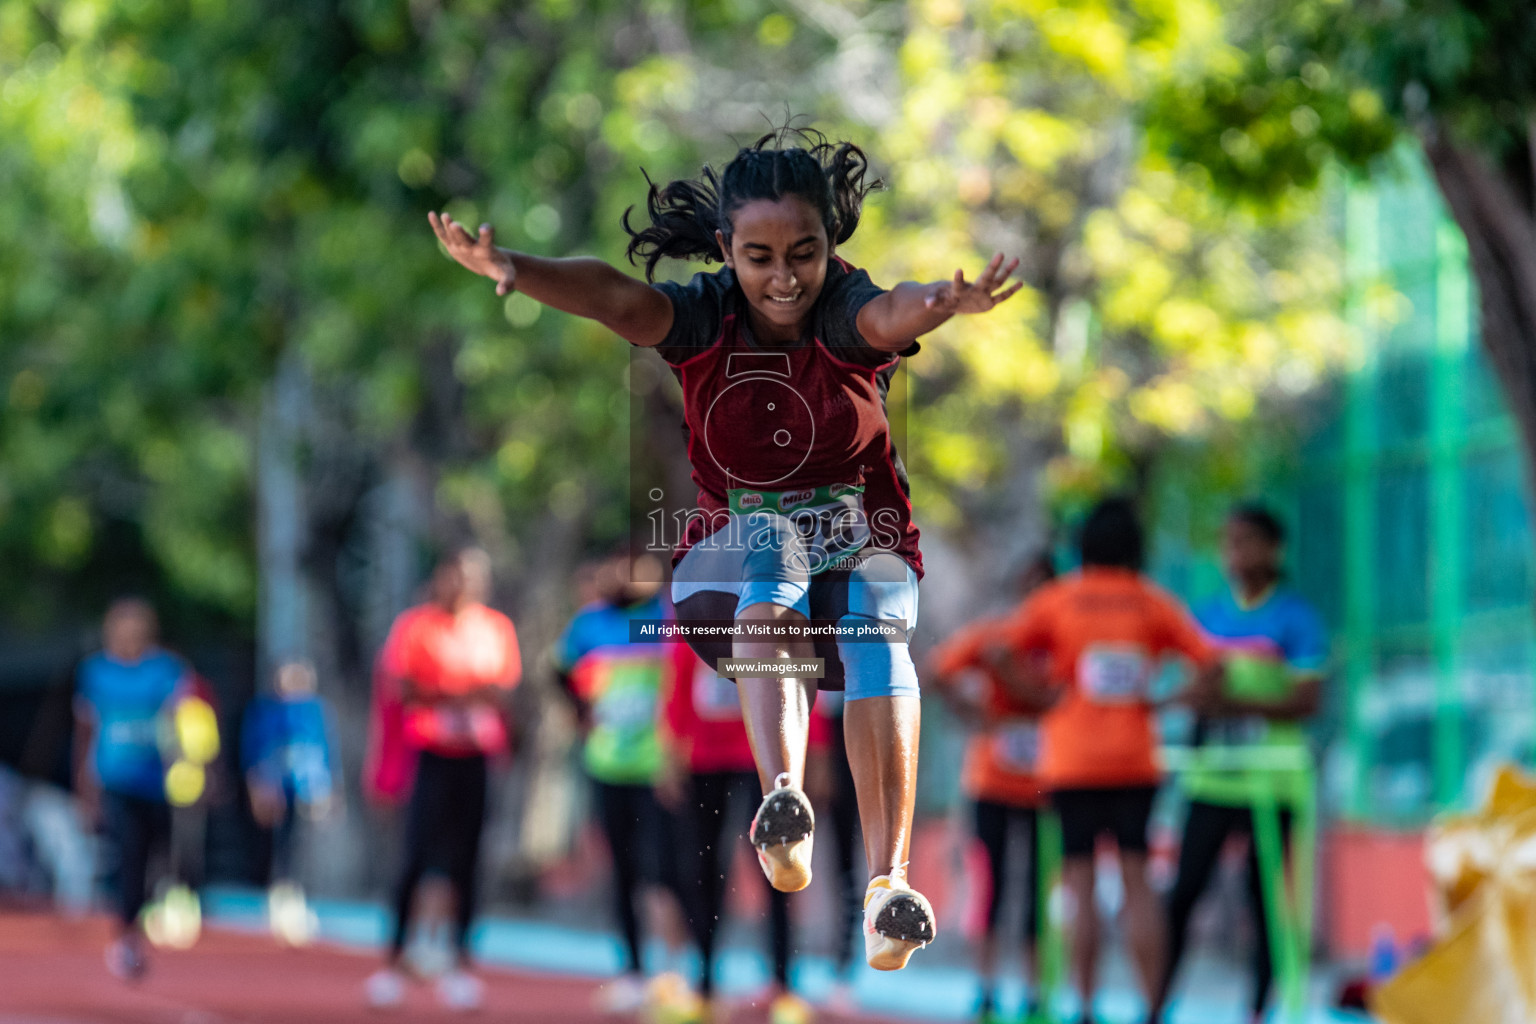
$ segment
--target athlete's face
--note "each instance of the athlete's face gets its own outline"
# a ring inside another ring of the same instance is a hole
[[[820,215],[810,203],[794,195],[777,200],[757,199],[738,207],[732,215],[732,234],[728,245],[722,233],[715,233],[727,266],[731,267],[755,316],[753,328],[775,340],[797,340],[802,336],[811,311],[825,281],[827,264],[832,250]]]
[[[1280,547],[1258,528],[1242,519],[1233,518],[1226,522],[1223,529],[1221,549],[1223,562],[1229,577],[1236,579],[1255,578],[1274,575],[1278,570],[1280,559]]]

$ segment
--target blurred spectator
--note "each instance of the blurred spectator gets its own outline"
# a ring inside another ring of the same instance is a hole
[[[1242,505],[1232,511],[1223,527],[1221,554],[1230,589],[1198,607],[1196,614],[1202,628],[1220,650],[1225,662],[1224,684],[1197,707],[1196,743],[1209,747],[1296,751],[1304,762],[1307,747],[1302,723],[1320,708],[1323,674],[1329,648],[1321,618],[1299,594],[1282,584],[1283,528],[1275,516],[1260,505]],[[1153,1007],[1154,1019],[1162,1014],[1185,949],[1190,918],[1230,837],[1248,837],[1247,894],[1254,921],[1252,1020],[1261,1021],[1272,984],[1273,968],[1260,871],[1253,839],[1252,790],[1242,772],[1199,770],[1186,773],[1181,783],[1190,800],[1176,879],[1169,900],[1169,958]],[[1309,798],[1307,773],[1299,769],[1275,773],[1282,839],[1288,854],[1291,814],[1285,809]]]
[[[382,676],[400,693],[402,742],[418,753],[407,816],[404,864],[395,895],[396,924],[384,968],[368,978],[366,993],[370,1004],[381,1008],[402,1003],[406,978],[400,968],[418,884],[428,875],[444,875],[453,890],[455,966],[436,983],[439,1001],[453,1009],[475,1009],[483,1001],[483,984],[471,972],[469,932],[476,908],[479,855],[486,813],[490,757],[504,755],[510,750],[505,699],[522,675],[516,634],[510,619],[482,603],[490,592],[490,558],[478,549],[462,549],[441,560],[433,571],[430,602],[407,610],[395,620],[380,657]]]
[[[657,802],[654,789],[665,759],[657,723],[661,692],[672,662],[670,645],[631,641],[631,622],[660,622],[670,617],[660,594],[660,567],[652,557],[622,554],[603,560],[590,584],[597,598],[579,610],[557,642],[552,660],[559,680],[576,705],[585,734],[581,758],[592,783],[600,821],[612,855],[615,918],[625,945],[625,973],[598,993],[601,1007],[617,1013],[638,1009],[645,998],[640,911],[643,884],[666,887],[676,894],[681,905],[687,898],[675,843],[678,829],[670,814]]]
[[[1097,983],[1098,923],[1095,899],[1095,852],[1102,835],[1113,839],[1123,882],[1126,935],[1144,994],[1149,1002],[1161,978],[1165,934],[1160,905],[1147,880],[1148,822],[1161,776],[1150,687],[1162,658],[1180,654],[1201,668],[1202,681],[1220,672],[1218,659],[1180,604],[1141,575],[1143,534],[1130,501],[1109,498],[1092,509],[1080,532],[1082,570],[1047,584],[1030,596],[1004,631],[1006,655],[993,661],[1011,696],[1025,707],[1048,709],[1042,721],[1038,776],[1060,819],[1063,837],[1063,877],[1074,907],[1072,955],[1086,1021],[1090,1020]]]
[[[339,802],[341,792],[336,783],[334,748],[327,709],[316,691],[316,674],[308,661],[290,661],[280,666],[274,676],[272,695],[257,698],[246,709],[242,746],[244,771],[253,817],[271,833],[271,854],[269,862],[269,922],[274,935],[282,943],[301,947],[313,937],[315,925],[294,865],[299,820],[320,821],[330,815]]]
[[[142,977],[146,964],[139,919],[146,900],[150,859],[153,850],[168,846],[171,836],[170,808],[167,802],[167,774],[158,737],[177,698],[191,690],[191,675],[183,661],[156,646],[158,626],[154,610],[143,599],[122,598],[110,605],[103,623],[103,650],[81,662],[79,669],[76,705],[76,792],[86,819],[103,823],[111,858],[117,934],[107,951],[107,966],[115,976],[130,980]]]

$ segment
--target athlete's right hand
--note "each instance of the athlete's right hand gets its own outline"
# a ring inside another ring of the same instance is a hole
[[[499,297],[509,294],[515,289],[515,269],[509,252],[494,245],[492,229],[489,224],[481,224],[477,236],[473,236],[447,213],[439,214],[430,212],[429,220],[438,239],[454,259],[469,270],[496,281],[496,292]]]

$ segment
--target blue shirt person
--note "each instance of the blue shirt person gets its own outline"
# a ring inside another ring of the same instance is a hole
[[[177,700],[191,689],[192,675],[184,661],[156,645],[157,621],[153,608],[143,600],[128,597],[112,603],[103,621],[103,650],[85,659],[77,671],[75,765],[76,791],[87,817],[102,822],[109,846],[115,851],[113,885],[117,914],[116,935],[106,954],[109,969],[122,979],[140,978],[146,967],[138,919],[148,891],[148,867],[153,849],[170,841],[170,813],[166,790],[166,767],[161,738],[173,734],[171,715]]]
[[[242,759],[247,781],[252,790],[253,808],[259,799],[256,793],[281,799],[284,808],[298,808],[314,818],[322,815],[331,805],[337,793],[334,751],[326,706],[315,691],[314,670],[307,662],[297,661],[285,663],[278,671],[274,694],[256,698],[247,709],[242,732]]]

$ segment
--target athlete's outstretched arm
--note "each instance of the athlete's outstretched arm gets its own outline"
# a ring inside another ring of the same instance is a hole
[[[598,321],[632,344],[650,348],[661,343],[672,326],[672,303],[662,292],[598,259],[586,257],[558,259],[533,256],[494,246],[492,227],[483,224],[474,236],[447,214],[428,213],[433,230],[450,255],[465,268],[496,281],[496,294],[506,295],[516,290],[552,308]]]
[[[954,315],[986,312],[1018,291],[1023,282],[1016,282],[1005,290],[999,291],[1019,265],[1017,257],[1003,267],[1004,256],[1000,253],[993,257],[981,275],[973,282],[966,281],[962,270],[957,270],[952,280],[927,284],[905,282],[867,302],[858,312],[857,325],[860,333],[872,347],[886,351],[902,351],[918,337],[938,327]]]

